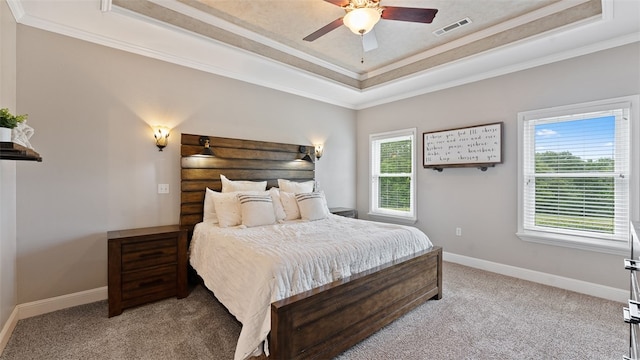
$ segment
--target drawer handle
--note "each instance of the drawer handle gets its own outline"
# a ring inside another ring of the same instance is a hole
[[[156,252],[148,253],[144,253],[138,256],[140,258],[145,258],[159,256],[165,254],[161,251],[154,251]]]
[[[165,280],[161,279],[157,279],[152,281],[147,282],[143,282],[139,284],[139,288],[147,287],[157,285],[163,284]]]

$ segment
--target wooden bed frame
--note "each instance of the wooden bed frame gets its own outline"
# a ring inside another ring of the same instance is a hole
[[[271,304],[270,359],[327,359],[339,354],[429,299],[442,299],[442,248],[435,247],[428,251],[424,251],[282,300]],[[315,166],[312,162],[301,160],[306,153],[314,151],[312,146],[224,138],[202,135],[182,134],[181,159],[181,202],[180,225],[192,232],[194,225],[202,220],[204,195],[207,187],[219,191],[221,187],[220,173],[232,180],[268,181],[268,187],[277,186],[277,179],[282,178],[302,181],[314,179]],[[207,138],[215,157],[199,156]]]

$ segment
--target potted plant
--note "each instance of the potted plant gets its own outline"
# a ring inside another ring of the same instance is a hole
[[[12,129],[16,127],[20,123],[26,120],[28,115],[27,114],[19,115],[15,115],[11,114],[7,108],[2,108],[0,111],[0,142],[12,142],[11,137]]]

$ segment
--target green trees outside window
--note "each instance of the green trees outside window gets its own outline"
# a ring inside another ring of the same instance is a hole
[[[389,209],[404,211],[409,211],[410,207],[411,185],[411,180],[410,176],[402,174],[411,174],[412,160],[412,152],[411,140],[402,140],[400,141],[382,143],[380,147],[380,160],[379,207]]]
[[[405,220],[416,220],[415,198],[416,194],[415,183],[415,150],[416,128],[399,130],[370,135],[371,164],[370,173],[371,178],[370,197],[370,215],[383,216]]]
[[[614,194],[615,190],[614,178],[606,175],[614,172],[614,161],[609,158],[603,158],[596,160],[585,160],[566,151],[559,153],[549,151],[542,153],[536,153],[535,158],[536,174],[543,174],[588,173],[592,174],[603,173],[603,177],[536,177],[535,192],[535,225],[558,228],[577,229],[611,234],[614,230],[615,204]]]

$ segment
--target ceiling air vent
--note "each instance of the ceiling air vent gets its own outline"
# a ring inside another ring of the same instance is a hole
[[[434,35],[439,36],[443,35],[453,30],[469,24],[472,22],[468,17],[465,18],[460,20],[456,22],[444,27],[437,30],[433,32]]]

